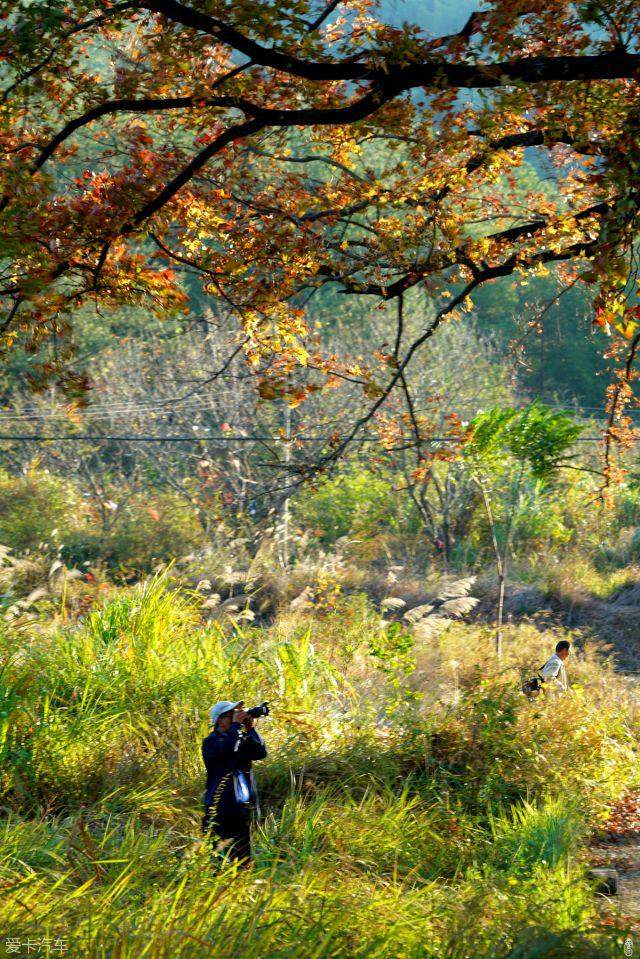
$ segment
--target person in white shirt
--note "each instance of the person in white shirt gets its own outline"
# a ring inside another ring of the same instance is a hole
[[[540,679],[545,683],[550,683],[557,684],[563,691],[567,691],[567,682],[565,664],[566,659],[569,657],[571,645],[569,641],[562,640],[557,643],[554,654],[549,658],[539,672]]]

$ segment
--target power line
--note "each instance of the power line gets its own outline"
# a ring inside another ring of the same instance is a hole
[[[94,435],[19,435],[15,436],[5,435],[0,435],[0,441],[34,441],[38,442],[63,441],[111,441],[144,442],[197,442],[201,441],[218,442],[249,442],[280,441],[277,437],[267,436],[190,436],[146,436],[122,435],[116,436]],[[303,438],[306,442],[315,439],[325,441],[326,437],[319,438]]]
[[[107,403],[78,409],[77,414],[91,420],[114,418],[120,416],[138,414],[152,414],[158,417],[179,416],[184,413],[203,412],[218,412],[215,408],[220,400],[232,395],[237,398],[238,390],[226,389],[205,397],[195,398],[177,407],[168,407],[168,401],[153,402],[135,401],[118,406]],[[68,411],[64,408],[44,410],[31,407],[18,412],[0,409],[0,422],[7,421],[36,419],[49,421],[68,418]],[[605,415],[606,409],[598,407],[583,407],[578,410],[572,410],[565,406],[554,404],[549,408],[570,412],[577,416],[586,415],[588,411]],[[640,409],[629,409],[624,412],[629,415],[640,415]],[[415,412],[424,412],[431,411],[431,407],[416,408]]]
[[[131,404],[118,407],[107,404],[80,409],[73,411],[79,415],[94,418],[107,418],[111,416],[150,413],[163,416],[178,415],[182,413],[203,410],[213,410],[217,402],[227,396],[238,397],[238,390],[231,390],[220,392],[211,397],[194,400],[179,407],[167,408],[167,401],[157,405],[149,404]],[[67,410],[63,408],[55,410],[38,410],[33,408],[17,412],[0,410],[0,420],[31,419],[48,419],[65,418],[69,415]]]
[[[147,436],[121,435],[115,436],[93,435],[29,435],[0,435],[0,441],[5,442],[21,441],[43,442],[90,441],[141,442],[211,442],[215,443],[224,442],[328,442],[328,437],[324,436],[320,437],[296,437],[289,441],[280,437],[268,436],[199,436]],[[375,437],[354,438],[353,442],[372,442],[377,441]],[[434,437],[432,441],[452,442],[452,438]]]
[[[121,442],[210,442],[214,443],[227,442],[274,442],[278,443],[289,442],[293,444],[300,442],[329,442],[328,436],[300,436],[287,440],[281,437],[240,435],[230,436],[149,436],[119,435],[115,436],[93,435],[18,435],[14,436],[6,435],[0,435],[0,442],[70,442],[87,441],[96,442],[100,441]],[[428,437],[423,440],[424,444],[433,443],[457,443],[456,437]],[[603,436],[577,437],[573,442],[578,443],[603,442]],[[355,437],[351,442],[367,443],[372,442],[380,443],[379,437]]]

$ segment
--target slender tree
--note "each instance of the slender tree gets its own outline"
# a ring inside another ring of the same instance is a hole
[[[528,479],[539,480],[549,486],[560,469],[571,465],[570,449],[583,429],[567,413],[555,411],[537,401],[522,410],[496,407],[478,415],[470,425],[469,439],[462,450],[473,480],[479,489],[486,516],[495,559],[498,582],[498,601],[496,617],[496,653],[499,658],[502,654],[502,632],[509,559],[519,504],[524,482]],[[502,522],[498,522],[497,510],[501,504]]]

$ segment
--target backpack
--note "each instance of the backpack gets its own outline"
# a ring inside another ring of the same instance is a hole
[[[521,688],[521,692],[530,699],[536,698],[542,690],[545,681],[540,674],[542,667],[537,671],[537,675],[524,683]]]

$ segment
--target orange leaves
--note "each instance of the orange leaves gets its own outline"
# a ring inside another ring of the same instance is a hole
[[[615,261],[633,242],[639,174],[635,76],[565,84],[562,73],[505,78],[494,72],[491,91],[484,87],[493,65],[543,54],[536,71],[557,56],[594,49],[593,24],[579,3],[497,0],[457,35],[436,40],[416,26],[374,22],[368,0],[351,0],[319,29],[310,30],[306,3],[291,6],[239,0],[229,24],[254,44],[251,69],[233,69],[246,54],[220,33],[129,10],[68,38],[56,20],[45,31],[51,62],[29,77],[29,98],[21,90],[4,105],[3,140],[8,158],[1,193],[12,197],[3,222],[3,257],[20,280],[6,297],[9,310],[16,290],[30,306],[20,308],[25,326],[50,331],[89,296],[109,306],[144,302],[159,315],[189,308],[183,278],[188,272],[190,289],[223,305],[246,334],[248,364],[257,371],[275,362],[276,375],[263,383],[264,394],[285,395],[293,370],[307,369],[316,346],[300,304],[321,286],[382,295],[421,284],[433,296],[447,286],[456,297],[460,284],[517,273],[521,285],[548,263],[581,257],[587,244],[593,264],[583,279],[604,286],[594,322],[630,343],[636,334],[638,317],[627,310]],[[398,365],[395,357],[383,346],[374,356],[375,377],[364,360],[350,375],[347,362],[318,362],[318,379],[332,386],[353,374],[369,400],[377,399]],[[4,28],[12,77],[34,61],[21,38]],[[31,169],[40,148],[66,127],[67,133],[36,178]],[[254,108],[273,111],[264,129],[249,135],[245,123]],[[321,75],[338,62],[357,73],[345,80]],[[622,0],[612,0],[626,28],[639,29]],[[86,5],[69,0],[68,24],[82,21]],[[158,252],[138,229],[147,223],[165,247]],[[613,203],[611,215],[584,213],[591,204]],[[96,64],[93,50],[109,50],[113,62]],[[227,130],[222,152],[202,155]],[[609,21],[601,25],[603,45],[612,50]],[[457,83],[483,89],[476,95],[461,95]],[[304,61],[302,73],[288,70],[298,57]],[[116,97],[128,101],[113,113],[109,106]],[[29,43],[42,39],[33,20]],[[223,19],[229,4],[212,4]],[[529,136],[538,155],[530,164]],[[290,393],[290,402],[302,402],[304,394]],[[372,65],[381,75],[362,77]],[[28,20],[38,5],[25,5]]]
[[[616,328],[621,335],[628,341],[631,341],[640,327],[636,319],[631,319],[628,313],[625,313],[621,321],[616,324]],[[634,312],[637,318],[637,313]]]
[[[608,503],[612,502],[611,491],[612,486],[622,481],[627,471],[620,464],[618,454],[631,448],[640,437],[640,431],[625,410],[632,404],[638,404],[633,389],[633,383],[639,375],[634,366],[640,341],[640,332],[636,332],[629,343],[615,340],[609,353],[620,364],[614,374],[614,381],[607,386],[606,397],[607,424],[604,434],[605,458],[604,471],[604,480],[600,495]]]
[[[398,368],[398,360],[395,355],[379,350],[374,350],[373,356],[386,366],[392,369]]]
[[[380,446],[392,463],[399,457],[397,465],[401,465],[410,449],[415,457],[415,464],[410,471],[412,482],[423,485],[430,481],[434,465],[439,462],[451,462],[457,458],[469,434],[456,413],[442,413],[439,409],[440,397],[430,397],[426,407],[419,411],[380,411],[375,415],[374,422]]]
[[[613,807],[603,828],[605,841],[612,843],[623,843],[630,839],[636,839],[640,833],[640,790],[632,790],[623,796]]]
[[[315,384],[294,384],[287,377],[274,375],[264,375],[258,379],[258,392],[261,399],[269,401],[276,399],[285,399],[291,408],[296,408],[308,397],[322,388]]]

